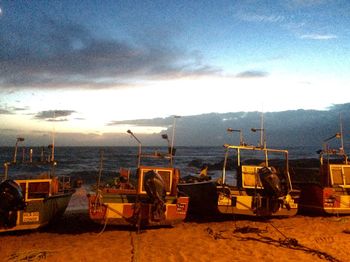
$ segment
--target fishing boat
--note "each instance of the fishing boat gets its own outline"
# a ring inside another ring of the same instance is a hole
[[[176,150],[171,145],[166,153],[157,152],[150,154],[142,153],[142,145],[139,139],[129,130],[127,131],[139,144],[137,167],[134,173],[131,169],[121,168],[113,186],[101,186],[100,181],[100,173],[95,192],[88,194],[89,204],[89,214],[91,219],[96,222],[101,224],[116,225],[130,225],[138,228],[148,226],[158,226],[173,225],[183,221],[186,217],[189,199],[187,196],[181,195],[177,187],[180,177],[180,169],[173,167],[173,157]],[[157,165],[147,164],[156,161]],[[163,139],[168,139],[167,135],[163,135]],[[100,164],[100,170],[102,170],[102,164]]]
[[[24,155],[21,162],[17,161],[17,144],[25,140],[22,138],[17,138],[13,160],[4,163],[4,176],[0,183],[0,232],[20,230],[30,230],[39,228],[47,225],[58,218],[63,215],[74,191],[70,186],[70,178],[66,176],[55,176],[55,170],[57,163],[54,159],[54,150],[52,145],[50,148],[52,153],[49,157],[44,159],[43,150],[39,161],[33,161],[33,149],[29,150],[30,154],[28,160],[25,160]]]
[[[319,167],[318,174],[313,174],[312,170],[301,170],[305,176],[312,175],[318,178],[317,181],[313,181],[312,183],[303,183],[300,185],[301,191],[299,207],[301,212],[306,213],[335,215],[342,214],[346,215],[350,214],[350,163],[344,149],[343,142],[343,134],[342,127],[340,132],[324,140],[323,149],[319,151]],[[340,139],[341,144],[339,149],[333,149],[329,147],[329,142],[334,139]]]
[[[254,216],[262,217],[279,216],[292,216],[296,214],[298,206],[297,203],[298,191],[293,189],[289,173],[288,160],[288,150],[271,149],[266,147],[266,142],[262,143],[258,146],[248,145],[244,143],[241,134],[240,144],[236,145],[224,144],[225,154],[223,165],[222,174],[219,180],[215,181],[205,181],[197,183],[181,184],[180,189],[190,196],[190,208],[189,212],[192,214],[224,214]],[[274,162],[279,164],[275,167],[270,164],[270,155],[274,156]],[[235,130],[231,129],[227,130],[231,132]],[[254,132],[258,129],[252,129]]]

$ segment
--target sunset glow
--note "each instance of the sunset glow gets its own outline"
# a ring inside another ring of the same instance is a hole
[[[0,57],[4,69],[0,74],[0,124],[4,132],[16,134],[51,130],[53,121],[58,132],[73,133],[119,133],[132,126],[142,133],[158,133],[162,130],[169,128],[170,124],[140,125],[136,123],[129,125],[124,121],[171,117],[175,115],[187,116],[215,112],[219,113],[248,111],[258,111],[271,112],[302,109],[327,110],[331,105],[349,103],[348,88],[350,63],[348,46],[350,39],[348,28],[350,5],[345,1],[330,3],[326,1],[296,1],[280,2],[272,7],[258,1],[234,3],[223,1],[211,5],[174,1],[167,6],[168,14],[162,17],[162,3],[133,5],[129,3],[109,2],[103,5],[94,5],[94,1],[85,1],[70,8],[64,8],[57,2],[46,4],[27,2],[24,9],[19,2],[5,2],[0,8],[0,27],[3,33],[6,48],[2,49]],[[59,112],[54,122],[52,116],[54,111]],[[185,7],[179,11],[183,3]]]

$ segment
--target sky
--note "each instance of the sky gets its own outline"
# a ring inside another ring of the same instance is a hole
[[[333,105],[350,102],[349,88],[350,76],[350,2],[346,0],[323,0],[219,1],[127,1],[63,1],[0,1],[0,128],[3,138],[1,144],[6,144],[7,137],[53,132],[72,134],[95,134],[101,142],[105,134],[124,133],[128,129],[144,134],[157,133],[171,126],[173,122],[148,121],[149,125],[138,125],[136,120],[167,118],[173,116],[188,116],[214,112],[219,113],[249,111],[277,112],[286,110],[309,109],[326,110]]]

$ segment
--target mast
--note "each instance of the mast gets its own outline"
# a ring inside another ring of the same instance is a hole
[[[99,193],[99,189],[101,181],[101,178],[103,170],[103,164],[104,152],[102,148],[100,151],[100,157],[99,170],[97,183],[96,194],[98,197]]]
[[[55,145],[55,123],[53,125],[52,137],[52,141],[51,156],[50,161],[53,162],[54,162]],[[54,117],[53,115],[54,121],[55,122],[55,110],[54,112]]]
[[[251,131],[254,132],[260,131],[260,143],[259,147],[264,150],[265,156],[265,163],[267,167],[268,165],[268,151],[266,147],[266,136],[264,126],[264,122],[263,113],[262,111],[261,118],[261,128],[251,128]]]
[[[16,141],[14,154],[13,161],[14,165],[17,161],[17,156],[18,144],[19,142],[23,142],[24,140],[25,139],[21,137],[17,137]]]
[[[128,132],[126,133],[129,133],[138,143],[138,162],[137,167],[139,168],[141,163],[141,159],[142,145],[141,141],[136,137],[130,129],[126,131]]]

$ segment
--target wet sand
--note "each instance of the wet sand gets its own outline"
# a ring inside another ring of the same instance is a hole
[[[314,217],[298,215],[287,219],[256,220],[229,217],[212,219],[208,221],[187,221],[173,227],[151,228],[140,232],[128,227],[104,226],[96,224],[89,220],[86,208],[87,206],[86,191],[82,187],[75,194],[64,216],[56,223],[38,231],[16,232],[1,234],[0,261],[166,261],[289,261],[350,261],[350,216],[334,217]]]

